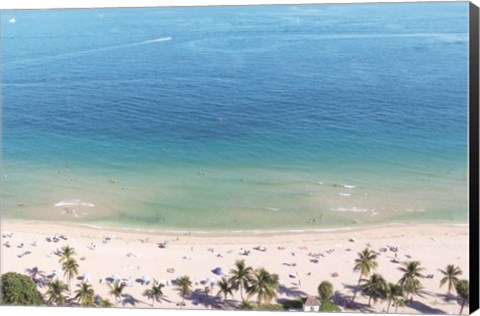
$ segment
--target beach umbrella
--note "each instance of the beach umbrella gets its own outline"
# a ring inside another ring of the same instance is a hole
[[[85,282],[89,282],[90,280],[90,274],[88,273],[84,273],[82,276],[82,280]]]
[[[221,267],[217,267],[211,271],[213,272],[213,273],[220,276],[221,275],[223,274],[222,268]]]
[[[158,280],[157,283],[158,285],[162,285],[166,286],[167,285],[167,281],[165,280]]]
[[[150,277],[148,276],[142,276],[141,279],[143,284],[148,284],[150,281]]]
[[[121,279],[119,275],[117,274],[112,274],[111,278],[113,281],[114,282]]]
[[[216,285],[216,281],[212,278],[211,279],[210,277],[206,279],[207,284],[212,285],[210,286],[214,286]]]
[[[60,274],[61,273],[57,270],[53,270],[52,274],[54,278],[59,276]]]

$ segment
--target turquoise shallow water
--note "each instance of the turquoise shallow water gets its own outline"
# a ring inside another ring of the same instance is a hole
[[[2,12],[3,164],[2,215],[7,218],[48,219],[114,225],[177,229],[310,229],[391,222],[468,222],[467,137],[468,29],[468,3],[394,4],[231,7],[24,11]]]

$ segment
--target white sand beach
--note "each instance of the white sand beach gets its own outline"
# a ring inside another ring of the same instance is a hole
[[[468,279],[468,226],[439,225],[386,226],[351,230],[318,232],[212,233],[147,232],[106,229],[46,222],[6,221],[2,223],[2,273],[11,271],[27,274],[34,268],[38,269],[37,277],[47,278],[55,270],[60,271],[60,278],[65,281],[56,251],[66,244],[74,248],[79,266],[79,278],[87,275],[96,293],[115,302],[114,298],[108,295],[109,288],[105,283],[113,276],[132,282],[125,290],[123,300],[116,306],[150,308],[152,301],[141,294],[149,287],[138,282],[142,277],[166,281],[170,284],[163,288],[163,301],[155,303],[155,308],[176,308],[181,299],[178,288],[170,282],[183,275],[188,275],[193,282],[192,294],[186,297],[186,308],[204,309],[204,282],[208,279],[217,281],[222,278],[211,271],[220,266],[224,273],[228,273],[237,259],[244,259],[246,264],[254,268],[261,267],[279,275],[281,282],[278,299],[293,299],[317,294],[317,286],[326,279],[333,284],[335,292],[333,299],[344,311],[363,312],[370,311],[385,312],[387,303],[380,301],[368,308],[368,298],[358,294],[354,310],[348,310],[343,307],[351,298],[360,274],[352,269],[358,253],[367,247],[379,252],[377,271],[389,282],[396,283],[403,273],[398,270],[400,264],[391,261],[395,258],[399,261],[419,260],[425,269],[423,275],[434,275],[421,281],[424,286],[421,296],[415,296],[413,304],[399,308],[398,313],[458,313],[460,308],[456,300],[446,301],[447,286],[439,287],[441,274],[438,270],[452,264],[459,266],[463,272],[462,278]],[[219,307],[223,299],[217,293],[219,289],[215,285],[210,293],[210,308]],[[231,308],[241,301],[239,292],[234,292],[233,298],[229,297],[226,308]],[[166,240],[169,244],[164,248],[158,246]],[[387,247],[397,248],[397,252],[390,251]],[[74,279],[73,284],[81,283],[79,279]],[[56,242],[48,239],[56,236]],[[469,313],[467,306],[463,313]]]

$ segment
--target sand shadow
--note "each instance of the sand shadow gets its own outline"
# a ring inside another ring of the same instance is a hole
[[[419,301],[415,301],[407,300],[406,302],[406,306],[416,310],[424,314],[446,314],[447,312],[443,310],[436,308],[430,306],[420,302]]]
[[[40,270],[39,269],[39,268],[35,266],[36,267],[30,268],[25,269],[25,272],[30,275],[33,276],[40,275],[38,276],[45,277],[45,272]]]
[[[33,282],[39,287],[42,288],[48,286],[48,285],[54,277],[53,273],[50,275],[46,275],[44,271],[39,270],[38,267],[32,267],[34,268],[29,268],[25,269],[25,272],[31,277]]]
[[[366,304],[355,302],[351,303],[351,301],[353,297],[353,295],[346,295],[336,291],[334,295],[332,296],[330,300],[334,302],[337,305],[345,309],[345,311],[351,311],[353,312],[357,311],[370,313],[374,312],[374,309]],[[356,294],[360,296],[360,293]]]
[[[208,297],[206,296],[204,291],[200,289],[195,289],[187,299],[191,301],[193,305],[201,305],[208,306],[213,304],[214,298],[209,293]]]
[[[456,304],[458,299],[455,295],[446,293],[441,294],[435,293],[435,294],[431,295],[440,299],[448,305]]]
[[[149,304],[145,302],[137,299],[132,296],[133,295],[127,294],[122,294],[122,304],[123,306],[128,305],[126,304],[133,306],[134,308],[137,304],[142,303]]]
[[[283,285],[282,284],[279,288],[278,293],[280,294],[284,294],[289,297],[303,297],[308,295],[297,287],[287,287]]]

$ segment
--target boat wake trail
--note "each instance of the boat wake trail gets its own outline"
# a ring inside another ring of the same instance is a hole
[[[46,61],[65,59],[91,54],[98,52],[109,51],[121,49],[143,45],[155,43],[168,41],[172,40],[172,37],[162,37],[159,38],[137,42],[115,45],[95,48],[77,51],[65,53],[61,54],[42,57],[25,59],[14,62],[10,62],[9,65],[16,65],[41,62]]]

